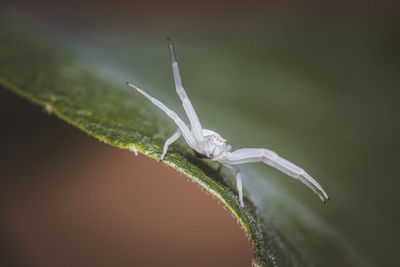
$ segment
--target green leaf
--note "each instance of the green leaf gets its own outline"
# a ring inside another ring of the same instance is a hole
[[[0,51],[0,85],[45,108],[48,112],[53,114],[106,143],[121,148],[135,150],[157,160],[160,156],[164,142],[175,129],[174,124],[159,110],[124,84],[129,80],[142,85],[149,93],[178,110],[179,100],[171,100],[175,95],[166,45],[145,46],[145,42],[139,38],[132,40],[122,38],[120,42],[111,46],[115,48],[112,59],[107,56],[107,42],[100,38],[91,41],[65,38],[50,30],[38,30],[39,27],[21,23],[17,27],[15,21],[3,18],[0,27],[1,44]],[[334,266],[355,265],[359,263],[356,254],[347,243],[302,205],[296,202],[296,197],[290,197],[286,187],[295,184],[293,180],[264,166],[251,165],[244,170],[245,208],[240,208],[233,176],[226,170],[220,174],[213,163],[197,158],[184,142],[171,146],[164,162],[197,183],[226,206],[242,226],[254,248],[254,266],[298,266],[315,265]],[[220,86],[222,80],[208,71],[210,61],[200,62],[204,48],[193,56],[186,58],[181,70],[192,88],[188,93],[205,124],[218,127],[206,127],[217,130],[235,146],[239,143],[243,147],[261,147],[267,144],[265,140],[289,140],[296,135],[286,130],[278,120],[294,127],[299,126],[295,119],[283,116],[279,118],[277,105],[285,99],[285,94],[294,93],[299,101],[306,98],[299,93],[283,90],[265,103],[269,91],[248,91],[256,85],[249,80],[240,80],[241,74],[230,68],[230,62],[216,64],[219,70],[233,79],[238,79],[244,86],[237,86],[232,82],[219,90],[215,90],[215,86]],[[294,155],[290,148],[297,145],[295,141],[283,143],[274,142],[272,149]],[[305,192],[313,205],[320,205],[319,200],[299,184],[295,191]],[[267,68],[262,69],[254,67],[255,72],[266,73],[272,84],[277,75]],[[195,65],[204,74],[209,73],[210,77],[204,82],[204,76],[190,74]],[[178,50],[178,58],[185,58],[184,53],[192,48],[187,44],[185,49]],[[196,82],[201,82],[210,88],[194,89]],[[274,176],[280,176],[284,186],[275,181]],[[288,88],[299,81],[287,80]],[[152,86],[162,88],[163,92],[153,90]],[[228,58],[234,53],[224,49]],[[145,73],[144,68],[152,70],[153,74]],[[269,113],[261,109],[266,106],[270,109]],[[220,46],[226,48],[227,41]],[[298,146],[297,152],[305,148]],[[272,54],[270,60],[274,61]]]

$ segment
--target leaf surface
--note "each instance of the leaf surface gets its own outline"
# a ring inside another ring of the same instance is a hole
[[[160,110],[149,104],[147,100],[126,86],[125,82],[129,80],[142,85],[151,94],[164,102],[172,105],[174,110],[179,109],[179,100],[171,100],[175,93],[172,82],[167,86],[146,78],[151,86],[165,87],[160,92],[148,87],[140,80],[142,68],[154,68],[154,73],[158,73],[158,62],[152,57],[146,59],[147,64],[132,63],[131,72],[121,70],[129,65],[129,61],[120,56],[122,63],[116,67],[118,52],[111,61],[101,47],[89,42],[79,49],[76,45],[80,40],[66,40],[51,31],[41,30],[37,27],[21,24],[17,26],[13,20],[3,19],[0,26],[0,35],[2,39],[0,50],[0,85],[41,106],[46,110],[104,142],[117,147],[137,151],[157,160],[161,155],[163,143],[175,131],[175,126]],[[356,265],[355,255],[338,236],[323,225],[314,215],[286,193],[281,191],[279,184],[268,181],[268,177],[278,176],[291,181],[284,184],[294,181],[279,173],[262,166],[244,168],[245,210],[239,207],[233,174],[226,170],[221,173],[217,172],[214,164],[196,157],[193,152],[183,141],[171,146],[163,163],[174,168],[197,183],[226,206],[242,226],[254,248],[254,266],[299,266],[318,265],[333,266]],[[274,115],[279,109],[271,110],[269,117],[258,111],[263,105],[262,100],[267,98],[265,92],[255,91],[253,93],[228,86],[215,92],[213,88],[198,90],[193,89],[188,93],[190,98],[193,91],[195,107],[202,118],[208,118],[208,125],[221,127],[223,131],[222,135],[232,142],[249,146],[261,146],[266,136],[273,140],[282,137],[287,140],[293,135],[284,130]],[[152,48],[158,51],[156,46],[151,46],[130,56],[142,63],[146,61],[140,53],[151,53]],[[165,55],[161,65],[172,78],[166,46],[163,46]],[[139,51],[143,43],[137,40],[135,48]],[[208,80],[214,84],[218,84],[218,78],[212,77]],[[283,145],[285,152],[290,150],[290,142]],[[193,66],[187,64],[183,72],[187,73]],[[228,74],[226,62],[220,69]],[[282,116],[282,120],[290,124],[290,118]],[[205,66],[200,65],[201,73],[206,73]],[[275,105],[279,105],[279,96],[275,96]],[[296,190],[307,190],[299,185]],[[241,77],[235,73],[232,77]],[[176,111],[184,117],[182,111]],[[195,81],[192,75],[189,80]],[[116,51],[124,51],[115,47]],[[317,197],[311,200],[317,202]],[[276,148],[282,147],[277,143]],[[164,80],[162,74],[160,80]]]

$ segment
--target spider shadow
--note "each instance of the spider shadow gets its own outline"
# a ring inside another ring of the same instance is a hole
[[[202,170],[205,174],[221,184],[226,187],[232,190],[232,189],[236,191],[236,189],[233,184],[233,183],[228,181],[233,177],[229,177],[226,172],[224,172],[222,167],[217,165],[220,164],[215,162],[210,162],[211,160],[207,157],[193,150],[186,150],[182,151],[181,149],[174,148],[171,152],[178,154],[182,156],[192,164]]]

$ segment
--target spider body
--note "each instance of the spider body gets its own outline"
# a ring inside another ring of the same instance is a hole
[[[171,137],[166,140],[160,160],[163,160],[168,150],[168,146],[182,136],[190,147],[198,153],[214,161],[216,161],[227,167],[234,169],[235,173],[237,190],[238,190],[240,207],[244,207],[242,183],[241,174],[238,165],[253,162],[263,162],[300,181],[318,195],[323,202],[328,201],[328,196],[320,185],[307,173],[303,169],[279,156],[274,152],[270,150],[261,148],[246,148],[240,149],[230,152],[231,147],[224,138],[214,131],[202,128],[201,124],[189,99],[182,85],[178,64],[176,60],[173,46],[171,41],[168,37],[168,43],[171,54],[173,72],[176,90],[181,100],[186,113],[191,124],[186,124],[177,114],[158,100],[149,95],[139,87],[131,83],[126,83],[131,87],[143,95],[159,108],[176,123],[178,129]]]
[[[200,153],[204,154],[208,157],[213,160],[217,160],[219,158],[223,158],[225,153],[230,150],[230,145],[228,145],[226,140],[222,138],[219,134],[213,131],[207,129],[203,129],[203,134],[204,140],[203,145],[203,149]]]

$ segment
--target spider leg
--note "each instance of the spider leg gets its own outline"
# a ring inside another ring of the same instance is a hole
[[[198,144],[202,144],[203,140],[203,135],[202,128],[201,124],[193,107],[183,87],[182,83],[178,64],[176,60],[174,48],[171,39],[167,38],[170,51],[171,55],[173,73],[175,84],[176,90],[181,100],[186,113],[189,119],[194,137]]]
[[[240,205],[243,209],[244,208],[243,195],[243,189],[241,175],[239,167],[235,166],[234,165],[236,180],[236,184],[239,196],[239,199]]]
[[[163,160],[167,152],[168,148],[168,146],[177,140],[181,135],[181,133],[179,129],[171,136],[171,137],[167,139],[165,143],[163,148],[163,152],[160,158],[160,161],[164,161]]]
[[[241,207],[244,208],[243,193],[243,188],[242,184],[241,173],[239,167],[237,166],[232,165],[228,164],[224,161],[225,162],[218,162],[221,164],[220,167],[223,165],[224,166],[226,167],[234,170],[236,180],[236,184],[238,192],[239,198],[239,202]]]
[[[317,181],[316,181],[307,173],[303,169],[292,163],[282,158],[272,151],[267,149],[247,148],[239,149],[227,154],[226,158],[219,161],[230,164],[240,164],[254,162],[263,162],[277,169],[294,178],[299,180],[308,187],[315,193],[319,196],[322,201],[325,202],[329,199],[327,194]]]
[[[150,100],[152,103],[165,112],[177,125],[179,129],[181,134],[182,134],[189,146],[195,149],[197,148],[197,146],[196,142],[192,133],[188,127],[176,113],[168,108],[163,103],[147,94],[147,93],[134,84],[128,82],[127,85],[133,88],[140,93]]]

